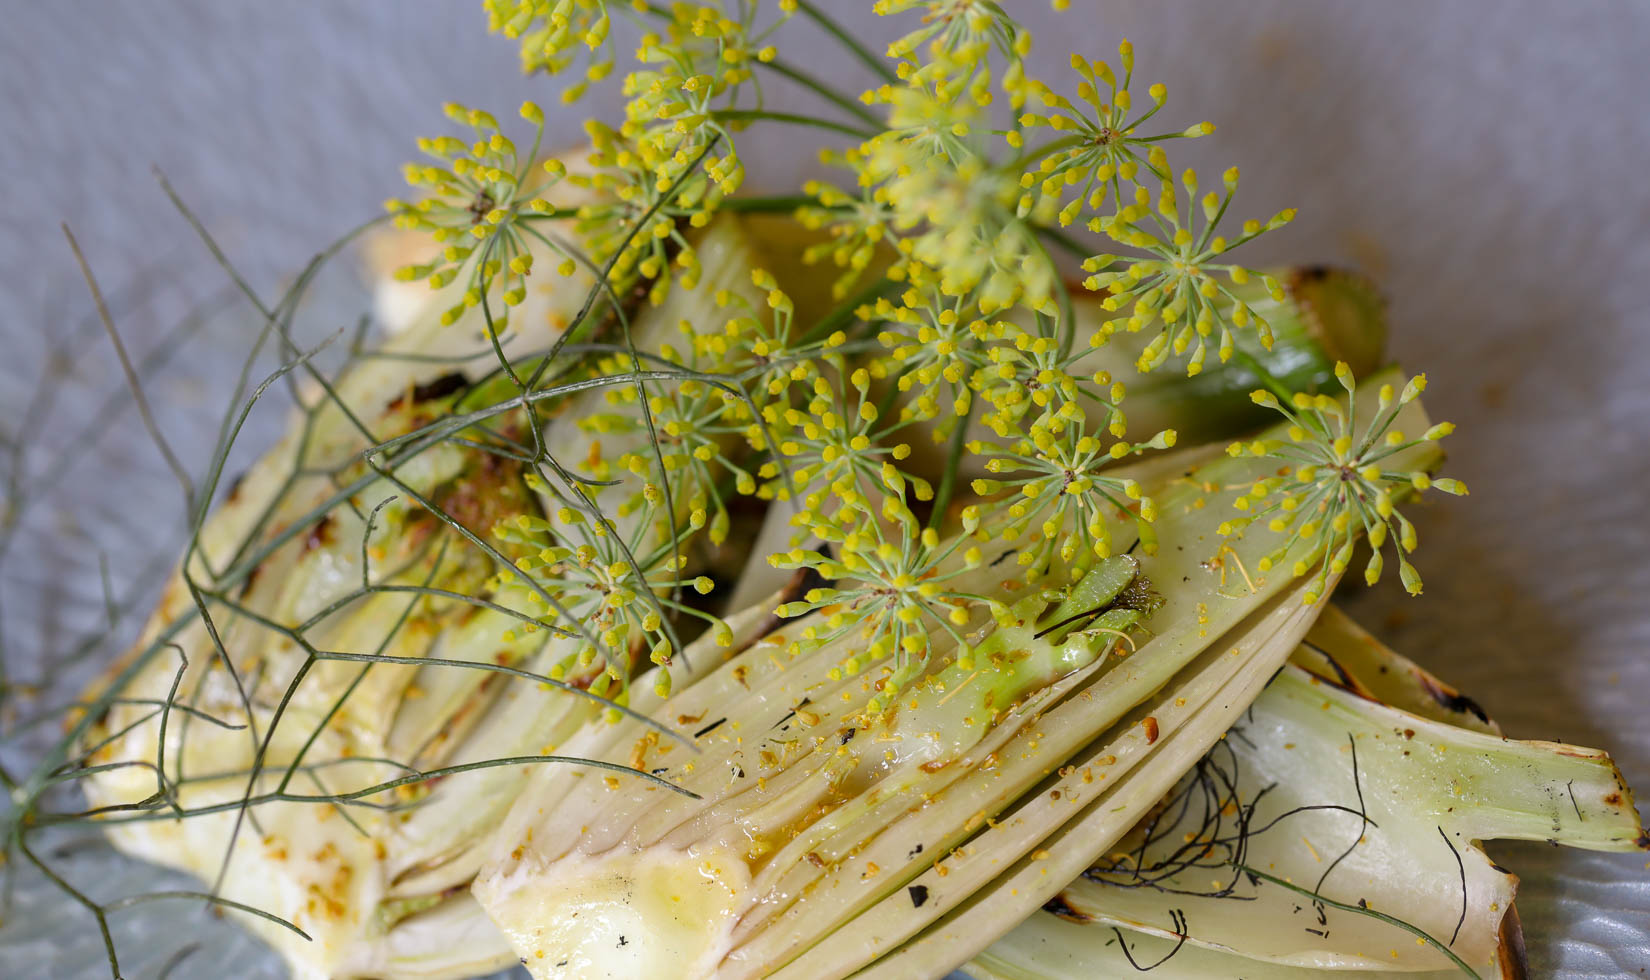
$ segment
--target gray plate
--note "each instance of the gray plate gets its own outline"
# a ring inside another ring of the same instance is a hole
[[[1650,336],[1642,291],[1650,272],[1650,121],[1641,59],[1650,45],[1647,8],[1612,2],[1257,0],[1246,3],[1079,0],[1057,21],[1042,3],[1024,3],[1040,41],[1035,63],[1059,72],[1069,48],[1106,56],[1123,35],[1137,43],[1142,80],[1168,82],[1176,125],[1212,118],[1221,128],[1185,154],[1210,173],[1232,162],[1244,168],[1243,216],[1299,205],[1301,219],[1249,261],[1329,261],[1362,266],[1393,297],[1394,351],[1433,377],[1429,406],[1460,425],[1448,471],[1471,484],[1473,497],[1419,510],[1427,598],[1411,602],[1387,587],[1347,598],[1354,612],[1384,638],[1469,691],[1514,734],[1610,747],[1633,783],[1650,786],[1650,520]],[[5,352],[0,358],[0,429],[9,441],[42,377],[57,389],[35,451],[0,464],[23,478],[27,514],[0,571],[5,663],[18,678],[74,677],[68,654],[107,617],[100,563],[121,606],[117,635],[130,638],[156,577],[177,550],[178,495],[138,425],[55,224],[68,219],[87,248],[136,356],[153,356],[174,324],[224,285],[147,174],[151,162],[163,167],[256,284],[266,289],[396,190],[396,168],[417,135],[441,132],[440,101],[458,99],[505,111],[527,95],[553,102],[547,86],[519,78],[509,42],[485,36],[479,3],[192,2],[14,7],[0,36],[0,162],[6,230],[0,246]],[[1597,856],[1523,844],[1495,850],[1525,880],[1520,899],[1535,976],[1620,977],[1650,968],[1650,877],[1643,856]],[[256,325],[242,305],[216,315],[149,382],[165,432],[190,462],[198,462],[226,393],[226,371]],[[199,943],[174,976],[278,977],[279,967],[249,939],[189,906],[123,912],[116,920],[132,977],[154,977],[179,948]],[[0,975],[96,978],[104,968],[92,921],[24,874],[0,937]],[[51,859],[102,898],[154,886],[153,874],[76,840],[62,840]],[[746,152],[761,190],[780,190],[810,165],[791,132],[753,137]],[[350,324],[363,299],[342,270],[309,308],[313,335]],[[858,86],[854,65],[821,42],[791,49],[819,74]],[[870,36],[890,36],[859,4],[830,3]],[[551,120],[552,139],[575,140],[577,118],[564,112]],[[266,444],[277,420],[259,416],[247,445]],[[775,108],[809,106],[795,93],[773,90]],[[14,768],[23,746],[3,750]]]

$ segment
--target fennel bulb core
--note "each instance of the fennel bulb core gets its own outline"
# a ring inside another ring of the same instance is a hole
[[[623,980],[640,977],[697,977],[710,975],[731,947],[733,929],[747,902],[751,875],[743,858],[723,847],[697,847],[684,850],[653,848],[642,851],[615,851],[593,857],[575,852],[557,861],[546,873],[520,876],[517,883],[501,882],[503,895],[490,910],[524,965],[537,980]]]

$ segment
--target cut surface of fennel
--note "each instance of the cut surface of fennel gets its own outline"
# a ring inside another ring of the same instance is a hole
[[[763,889],[760,876],[786,864],[754,860],[774,849],[783,854],[799,845],[784,832],[856,784],[900,789],[976,747],[987,728],[972,718],[1011,710],[1065,676],[1105,656],[1121,634],[1139,618],[1137,610],[1113,609],[1097,616],[1099,634],[1037,641],[1031,624],[1048,602],[1034,595],[1014,606],[1024,625],[1001,627],[977,646],[977,658],[1002,665],[998,679],[972,687],[964,682],[971,671],[952,663],[941,682],[912,693],[899,713],[873,730],[841,729],[832,737],[821,770],[802,773],[723,831],[677,845],[667,835],[646,849],[614,848],[599,852],[569,851],[544,870],[517,860],[513,870],[478,883],[478,893],[532,973],[548,976],[627,976],[615,963],[650,962],[692,954],[686,976],[710,976],[737,941],[737,928]],[[1135,578],[1137,563],[1123,556],[1101,564],[1047,618],[1054,619],[1113,601]],[[617,954],[606,951],[617,939],[598,929],[599,941],[583,937],[569,923],[598,908],[600,922],[626,922],[639,949]],[[670,902],[662,904],[638,885],[645,880],[670,885]],[[782,724],[819,725],[801,703]],[[714,878],[718,887],[685,892],[677,882]],[[809,842],[826,851],[828,827],[813,827]],[[747,778],[736,752],[732,776]],[[600,956],[559,955],[593,948]],[[677,904],[694,909],[694,914],[677,915]],[[699,756],[688,768],[710,761]]]
[[[564,858],[543,887],[513,888],[502,882],[502,899],[491,912],[531,973],[583,977],[649,977],[710,975],[731,946],[733,929],[750,885],[750,874],[741,854],[727,848],[715,846],[611,853],[593,857],[576,854]]]
[[[1447,945],[1481,977],[1502,977],[1508,965],[1505,931],[1516,879],[1486,858],[1477,841],[1521,837],[1598,850],[1633,850],[1647,846],[1628,790],[1607,755],[1581,747],[1500,739],[1481,715],[1462,709],[1453,689],[1380,645],[1338,611],[1329,613],[1219,746],[1109,857],[1061,891],[1057,900],[975,958],[966,971],[984,980],[1059,980],[1131,969],[1117,943],[1121,934],[1135,960],[1169,977],[1363,977],[1392,972],[1429,978],[1462,975],[1460,968],[1412,932],[1361,910],[1384,912]],[[1344,907],[1325,903],[1240,871],[1238,864],[1296,884]],[[1363,691],[1382,686],[1398,706],[1376,703]]]
[[[561,895],[560,878],[593,857],[651,852],[741,854],[750,878],[730,949],[715,976],[844,976],[889,953],[993,881],[1002,871],[1098,803],[1081,784],[1065,787],[1068,802],[1003,829],[1001,813],[1108,729],[1146,743],[1127,763],[1164,784],[1153,793],[1136,783],[1125,809],[1149,807],[1227,726],[1218,718],[1241,711],[1307,628],[1312,615],[1285,574],[1242,576],[1235,566],[1254,563],[1265,542],[1222,542],[1214,530],[1233,488],[1257,477],[1267,463],[1223,458],[1193,475],[1159,507],[1167,553],[1140,560],[1165,603],[1149,624],[1153,635],[1125,657],[1106,656],[1057,679],[1023,705],[990,720],[971,747],[926,769],[898,766],[899,750],[882,748],[888,767],[852,744],[893,735],[858,715],[872,688],[865,678],[830,676],[847,649],[824,648],[797,658],[781,636],[757,645],[672,699],[655,715],[687,725],[709,723],[691,760],[648,759],[702,799],[672,798],[575,774],[537,774],[514,808],[473,891],[494,918],[527,912],[539,919],[500,922],[513,935],[546,935],[560,907],[524,898],[524,894]],[[891,976],[939,975],[1012,925],[1004,923],[955,939],[934,963],[894,957],[871,968]],[[1218,711],[1178,740],[1158,717],[1130,715],[1185,670],[1184,691],[1161,712],[1183,709],[1189,719],[1211,702]],[[955,875],[977,835],[981,841],[1004,837],[981,878],[964,887]],[[1134,817],[1111,817],[1100,832],[1070,844],[1085,854],[1068,879],[1134,822]],[[537,946],[516,949],[537,977],[578,976],[537,963]],[[1395,465],[1422,470],[1437,457],[1424,445]],[[935,674],[953,661],[955,652],[937,644],[930,654]],[[1253,673],[1207,669],[1241,655]],[[712,949],[723,943],[720,919],[696,948]],[[1406,429],[1426,429],[1417,403],[1400,423]],[[1178,753],[1157,763],[1159,731]],[[1113,540],[1132,541],[1128,526],[1119,526]]]
[[[363,958],[350,964],[351,968],[367,976],[426,977],[465,977],[519,962],[503,934],[482,911],[467,889],[445,892],[436,911],[426,911],[396,922],[382,939],[360,949]],[[621,726],[583,724],[589,716],[564,703],[572,699],[562,692],[533,692],[523,696],[546,699],[559,706],[549,710],[564,711],[578,733],[558,745],[558,751],[577,756],[590,756],[610,751],[619,752],[635,738]],[[1218,446],[1189,448],[1127,464],[1117,470],[1154,489],[1187,469],[1222,455]],[[779,594],[761,599],[727,619],[735,634],[734,650],[746,648],[777,627],[770,610],[797,594],[787,591],[782,599]],[[707,637],[693,643],[688,656],[696,677],[718,665],[725,651],[711,648]],[[498,708],[501,723],[521,708],[507,704]],[[946,708],[957,711],[966,702],[953,697]],[[788,572],[771,580],[776,586],[795,576]],[[650,691],[638,707],[654,704]],[[641,693],[647,686],[645,680],[636,690]],[[627,945],[635,942],[634,933],[627,938]],[[440,941],[443,936],[453,937],[451,942]]]

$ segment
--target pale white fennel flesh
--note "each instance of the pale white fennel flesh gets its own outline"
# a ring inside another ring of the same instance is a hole
[[[1268,462],[1222,458],[1159,498],[1165,552],[1139,561],[1165,603],[1149,624],[1152,635],[1127,657],[1098,656],[984,725],[916,766],[904,764],[912,747],[895,718],[867,725],[859,717],[874,678],[830,677],[845,649],[793,655],[782,638],[759,644],[670,700],[655,717],[704,727],[692,758],[664,744],[644,762],[703,798],[697,801],[574,773],[536,773],[512,812],[474,890],[536,976],[616,976],[658,954],[722,976],[840,976],[869,965],[892,976],[929,975],[958,964],[1013,923],[995,923],[946,941],[939,956],[896,948],[988,889],[1021,857],[1090,820],[1066,851],[1080,862],[1042,887],[1018,889],[1025,914],[1102,852],[1199,757],[1292,650],[1315,613],[1284,573],[1239,575],[1238,563],[1254,568],[1268,541],[1222,543],[1215,530],[1234,491],[1269,468]],[[682,880],[694,867],[718,885],[675,897],[701,903],[691,936],[672,926],[668,941],[650,949],[649,909],[633,900],[639,879]],[[1427,443],[1392,465],[1423,470],[1436,456]],[[566,926],[577,909],[580,919],[626,923],[624,933]],[[1058,769],[1059,805],[1028,791]],[[934,674],[955,663],[954,652],[938,645],[929,653]],[[1427,426],[1416,403],[1398,423],[1408,431]],[[1097,755],[1084,748],[1108,731],[1115,750]],[[572,973],[563,955],[592,958]],[[1131,523],[1114,531],[1114,541],[1131,541]],[[1166,704],[1155,700],[1171,682],[1175,693]],[[1128,799],[1107,803],[1123,785]]]
[[[441,898],[437,911],[422,912],[397,920],[383,939],[361,949],[364,958],[351,967],[367,975],[422,977],[463,977],[482,971],[475,963],[486,963],[489,969],[501,968],[519,960],[502,934],[494,927],[466,888]],[[1118,467],[1117,474],[1137,480],[1155,494],[1170,479],[1222,455],[1220,445],[1188,448],[1151,457]],[[630,743],[634,735],[620,727],[589,724],[557,749],[570,755],[586,756]],[[776,628],[770,613],[777,601],[771,596],[728,618],[736,635],[735,650],[756,639],[749,631],[758,626]],[[795,573],[775,573],[766,563],[752,562],[746,568],[739,587],[742,591],[753,578],[778,587]],[[691,650],[692,677],[720,662],[715,649],[705,658],[703,640]],[[551,691],[545,698],[569,700],[569,695]],[[573,707],[567,717],[589,718]]]
[[[1133,959],[1163,976],[1357,976],[1396,971],[1411,975],[1460,976],[1462,964],[1484,977],[1500,977],[1503,918],[1511,907],[1517,879],[1492,863],[1477,844],[1489,839],[1536,839],[1594,850],[1633,850],[1647,847],[1630,792],[1609,758],[1599,751],[1552,743],[1511,741],[1449,722],[1490,727],[1479,715],[1457,709],[1442,683],[1376,643],[1337,611],[1320,622],[1293,659],[1165,804],[1089,872],[1062,890],[1055,902],[977,957],[967,970],[985,980],[1089,976],[1129,968],[1112,927],[1123,929]],[[1384,685],[1393,700],[1433,718],[1382,704],[1354,691]],[[1327,903],[1239,869],[1241,865],[1321,896]],[[1413,930],[1451,947],[1459,965]],[[1365,911],[1382,912],[1413,927],[1408,930]]]
[[[462,922],[465,936],[479,931],[468,915],[454,914],[476,865],[477,847],[520,788],[522,769],[503,767],[447,776],[409,811],[392,816],[295,802],[290,817],[265,820],[238,841],[225,895],[298,923],[318,938],[308,942],[263,919],[246,920],[303,972],[462,976],[472,962],[497,961],[498,951],[477,958],[469,945],[403,940],[420,930]],[[422,770],[511,756],[534,756],[569,739],[595,711],[588,702],[502,675],[447,665],[414,667],[321,662],[298,687],[260,764],[268,773],[250,790],[256,795],[279,786],[279,774],[302,752],[306,764],[289,789],[306,793],[343,792]],[[368,481],[349,506],[336,506],[314,527],[297,527],[259,565],[236,599],[276,625],[290,627],[327,609],[362,581],[476,591],[487,563],[449,564],[430,579],[433,547],[409,545],[420,509],[392,486]],[[310,639],[328,648],[412,659],[488,660],[538,674],[558,658],[539,633],[500,639],[516,623],[505,614],[378,594],[330,615]],[[248,535],[261,522],[280,530],[336,492],[326,477],[298,472],[280,493],[298,460],[317,470],[358,453],[363,437],[333,402],[312,386],[309,396],[320,406],[311,425],[294,430],[253,468],[208,522],[193,569],[210,588],[209,568],[231,567],[262,542]],[[334,397],[381,434],[396,432],[397,412],[417,414],[421,387],[446,383],[444,358],[487,366],[490,346],[470,318],[443,327],[434,302],[409,317],[383,349],[334,383]],[[252,735],[172,717],[166,740],[169,768],[189,776],[179,800],[184,806],[229,805],[243,793],[257,747]],[[708,299],[719,289],[746,294],[752,258],[739,219],[723,218],[706,230],[698,246],[714,274],[696,290],[674,290],[664,307],[639,314],[634,335],[645,348],[683,322],[712,327],[727,315]],[[227,811],[184,821],[144,821],[109,825],[117,845],[150,859],[215,877],[235,819]],[[265,687],[252,691],[254,725],[267,728],[282,685],[300,669],[302,650],[254,623],[219,613],[216,625],[244,671],[257,666]],[[212,666],[214,643],[197,621],[174,638],[191,662],[178,684],[185,702],[202,712],[234,721],[243,711],[232,679]],[[508,341],[521,349],[546,346],[567,323],[589,284],[577,275],[557,289],[534,286]],[[475,470],[474,456],[440,445],[395,470],[396,476],[421,494]],[[153,792],[140,767],[100,774],[88,782],[94,804],[128,802]],[[155,759],[160,725],[152,716],[119,736],[101,755],[107,761]],[[558,417],[544,427],[553,454],[567,459],[585,456],[590,436]],[[162,698],[174,679],[175,664],[160,656],[131,682],[127,694]],[[145,641],[174,619],[191,617],[191,597],[175,582],[151,622]],[[139,719],[141,711],[117,706],[98,731],[119,731]],[[602,400],[599,392],[576,396],[563,417],[574,422]],[[449,964],[414,962],[407,949],[426,949]],[[330,712],[333,716],[312,744],[307,738]],[[374,515],[371,540],[364,542],[367,513]],[[380,417],[381,405],[403,404]]]
[[[489,478],[476,453],[443,443],[393,470],[400,488],[365,471],[350,506],[341,502],[310,526],[293,523],[339,491],[321,470],[351,459],[367,443],[353,421],[317,389],[321,406],[308,425],[298,425],[245,476],[236,492],[210,517],[189,570],[205,588],[267,543],[248,536],[261,525],[285,536],[226,597],[234,609],[213,602],[214,626],[242,678],[253,678],[251,729],[221,728],[179,711],[167,719],[164,757],[184,808],[224,805],[224,811],[175,820],[109,818],[107,829],[117,847],[141,857],[217,879],[238,817],[232,802],[249,793],[336,794],[437,768],[502,758],[538,756],[597,712],[590,702],[500,674],[461,666],[406,666],[309,659],[289,631],[313,619],[305,638],[317,649],[393,657],[481,661],[542,675],[562,656],[544,632],[507,632],[540,611],[502,601],[503,612],[404,593],[376,593],[329,612],[370,578],[373,583],[477,593],[492,564],[455,537],[441,547],[441,528],[411,496],[475,484],[465,519],[483,536],[494,516],[529,499],[519,482]],[[467,884],[478,862],[474,849],[514,798],[522,765],[455,774],[429,787],[421,806],[396,812],[302,802],[260,804],[242,824],[220,894],[290,921],[314,937],[309,942],[266,918],[244,918],[303,974],[349,976],[353,963],[378,961],[387,921]],[[382,356],[365,358],[334,384],[334,395],[371,428],[390,434],[419,420],[420,385],[445,385],[446,357],[487,370],[490,347],[470,317],[443,327],[430,307],[386,342]],[[754,260],[736,217],[706,227],[698,242],[708,270],[696,289],[674,289],[662,305],[637,314],[633,337],[644,348],[675,336],[682,321],[717,329],[727,316],[713,298],[719,289],[758,300],[748,275]],[[190,663],[180,678],[176,656],[155,656],[125,686],[123,697],[165,699],[175,680],[180,704],[235,724],[248,721],[235,679],[223,669],[207,625],[197,618],[171,637]],[[162,720],[147,706],[117,704],[90,737],[92,742],[117,732],[95,761],[135,763],[84,780],[92,806],[132,803],[152,795]],[[591,280],[578,273],[532,295],[515,313],[509,344],[524,351],[548,346],[581,305]],[[606,403],[598,390],[572,396],[563,416],[544,426],[552,455],[583,460],[593,438],[573,422]],[[139,643],[144,647],[173,621],[194,617],[194,602],[181,580],[173,580]],[[281,694],[305,670],[284,708]],[[301,754],[304,768],[284,775]],[[263,773],[248,787],[255,761]]]
[[[1122,936],[1136,965],[1131,965],[1122,953],[1117,936],[1110,927],[1069,921],[1047,913],[1035,914],[964,966],[963,972],[975,980],[1093,980],[1139,974],[1157,980],[1374,980],[1396,976],[1390,971],[1353,969],[1339,970],[1292,966],[1248,959],[1234,954],[1123,929]],[[1407,980],[1460,980],[1462,972],[1454,968],[1397,974]]]

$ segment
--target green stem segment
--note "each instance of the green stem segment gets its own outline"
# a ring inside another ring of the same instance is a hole
[[[1095,250],[1087,247],[1063,230],[1052,226],[1038,225],[1036,229],[1037,233],[1066,253],[1076,259],[1081,260],[1095,254]]]
[[[839,133],[863,139],[871,136],[873,132],[863,127],[822,119],[807,115],[751,109],[725,109],[713,111],[710,115],[719,121],[732,122],[767,121],[815,128]]]
[[[868,125],[879,130],[884,124],[862,104],[842,94],[816,78],[780,60],[776,59],[768,62],[758,62],[761,66],[806,88]]]
[[[1237,869],[1246,875],[1283,888],[1311,901],[1319,902],[1336,909],[1369,916],[1414,935],[1418,940],[1440,952],[1459,970],[1467,977],[1477,977],[1478,973],[1461,959],[1447,944],[1416,927],[1396,917],[1363,905],[1355,906],[1327,898],[1318,893],[1251,867],[1239,865]]]
[[[952,499],[961,466],[961,461],[969,436],[969,423],[973,416],[974,404],[971,400],[968,411],[959,419],[952,434],[948,454],[933,503],[933,509],[927,526],[937,529],[944,525],[946,511]],[[896,390],[890,385],[890,392]]]
[[[878,56],[862,44],[849,32],[809,0],[799,0],[798,9],[834,37],[857,59],[868,67],[884,81],[890,83],[898,81],[896,74],[889,67],[885,59]]]
[[[741,197],[728,198],[718,206],[721,211],[749,214],[774,213],[787,214],[801,207],[820,206],[817,199],[807,194]]]

